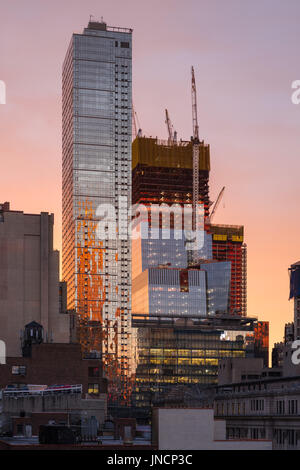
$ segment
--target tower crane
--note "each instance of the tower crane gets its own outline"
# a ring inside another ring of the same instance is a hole
[[[192,65],[191,70],[191,85],[192,107],[193,135],[192,137],[193,151],[193,190],[192,213],[192,228],[195,232],[196,228],[197,214],[197,210],[199,199],[199,149],[200,145],[199,136],[199,130],[197,112],[197,104],[196,87],[194,69]]]
[[[135,110],[133,102],[132,103],[132,111],[133,129],[133,139],[137,137],[137,136],[141,137],[142,133],[142,128],[141,130],[137,114]]]
[[[221,190],[218,196],[210,214],[209,218],[210,224],[212,221],[212,219],[220,203],[223,196],[225,189],[225,185]]]
[[[135,112],[133,102],[132,104],[132,112],[133,128],[133,140],[137,135],[137,126]]]
[[[177,133],[174,129],[169,116],[168,111],[169,110],[165,109],[165,113],[166,117],[165,122],[167,126],[168,134],[168,143],[171,144],[176,142],[177,138]]]

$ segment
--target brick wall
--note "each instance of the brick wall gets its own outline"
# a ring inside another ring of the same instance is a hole
[[[44,343],[39,345],[32,345],[32,357],[8,357],[5,365],[0,365],[0,388],[4,388],[9,384],[27,384],[52,385],[69,385],[82,384],[83,388],[83,394],[88,393],[89,384],[98,384],[100,393],[107,393],[107,380],[102,377],[102,367],[100,359],[83,359],[81,353],[80,344]],[[12,374],[12,366],[26,366],[26,371],[25,375],[16,375]],[[100,369],[97,374],[96,368]]]

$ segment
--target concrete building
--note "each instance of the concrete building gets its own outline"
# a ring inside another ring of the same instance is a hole
[[[283,367],[284,360],[284,354],[286,349],[286,345],[290,345],[294,340],[294,322],[289,322],[291,323],[286,323],[284,329],[284,336],[283,341],[274,344],[273,348],[272,349],[272,368],[275,367]]]
[[[212,395],[214,394],[214,403],[215,417],[226,419],[227,438],[272,439],[274,449],[300,449],[300,365],[294,364],[291,358],[294,351],[290,345],[285,345],[283,352],[283,368],[262,368],[261,359],[225,359],[220,362],[219,383]]]
[[[35,343],[30,345],[30,351],[27,347],[25,357],[8,357],[6,363],[0,366],[0,394],[3,398],[0,402],[0,432],[11,432],[24,434],[26,426],[30,426],[33,433],[38,436],[38,427],[42,424],[47,424],[49,420],[69,422],[71,418],[76,421],[90,417],[95,416],[99,424],[103,423],[107,413],[107,379],[103,377],[101,359],[82,356],[80,344]]]
[[[22,355],[21,337],[25,326],[33,321],[42,325],[44,332],[44,340],[65,343],[69,341],[69,317],[64,313],[60,313],[59,304],[59,252],[53,249],[53,233],[54,215],[43,212],[39,214],[27,214],[20,211],[11,210],[8,202],[0,205],[0,339],[6,343],[6,355],[17,357]]]
[[[39,432],[39,427],[46,424],[50,421],[62,424],[79,425],[85,420],[93,417],[96,418],[98,426],[103,424],[106,418],[107,412],[107,407],[106,394],[102,393],[96,398],[82,398],[81,394],[71,389],[67,393],[63,390],[45,394],[45,392],[20,393],[17,397],[10,392],[7,394],[3,391],[2,404],[2,412],[0,416],[0,432],[3,434],[9,432],[15,435],[28,435],[38,436]]]
[[[272,450],[272,441],[264,439],[260,440],[242,439],[230,440],[226,439],[226,424],[225,420],[218,420],[214,419],[214,410],[210,409],[192,408],[193,409],[181,408],[155,408],[153,412],[152,440],[159,450],[256,450]]]
[[[243,358],[227,358],[219,361],[218,372],[218,384],[223,385],[230,384],[244,380],[258,379],[261,375],[262,370],[263,366],[263,358]]]
[[[31,384],[54,385],[71,385],[82,384],[82,395],[90,394],[95,397],[102,393],[107,393],[107,380],[103,378],[102,369],[102,364],[100,359],[82,356],[81,349],[79,344],[67,344],[44,343],[40,344],[32,344],[31,353],[28,357],[8,357],[5,365],[0,365],[0,389],[4,389],[9,385],[17,390]]]

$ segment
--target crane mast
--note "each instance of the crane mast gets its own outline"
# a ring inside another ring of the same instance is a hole
[[[197,223],[197,209],[199,201],[199,149],[200,145],[199,138],[199,132],[197,112],[197,104],[196,87],[194,70],[193,65],[191,69],[192,80],[191,84],[192,84],[191,90],[192,100],[192,109],[193,131],[192,143],[193,145],[193,191],[192,214],[192,228],[195,232]]]

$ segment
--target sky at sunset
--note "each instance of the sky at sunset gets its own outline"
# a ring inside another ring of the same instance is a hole
[[[179,138],[189,139],[192,132],[190,80],[190,66],[194,64],[198,97],[199,133],[211,147],[211,165],[210,188],[211,200],[215,199],[222,186],[226,187],[223,200],[214,219],[214,223],[243,224],[248,248],[248,314],[270,322],[270,343],[282,340],[284,322],[291,321],[293,306],[288,300],[288,266],[300,259],[300,216],[299,212],[300,150],[299,142],[300,120],[300,106],[291,103],[291,83],[300,77],[299,45],[300,41],[300,2],[296,0],[222,0],[150,1],[43,0],[9,1],[0,0],[0,80],[5,81],[7,89],[7,105],[0,105],[0,157],[1,171],[0,202],[10,201],[12,209],[28,212],[50,211],[55,213],[55,248],[61,249],[61,71],[63,59],[73,32],[82,32],[92,14],[95,20],[104,19],[110,26],[133,27],[133,99],[144,134],[166,138],[167,130],[164,121],[164,108],[168,109]]]

